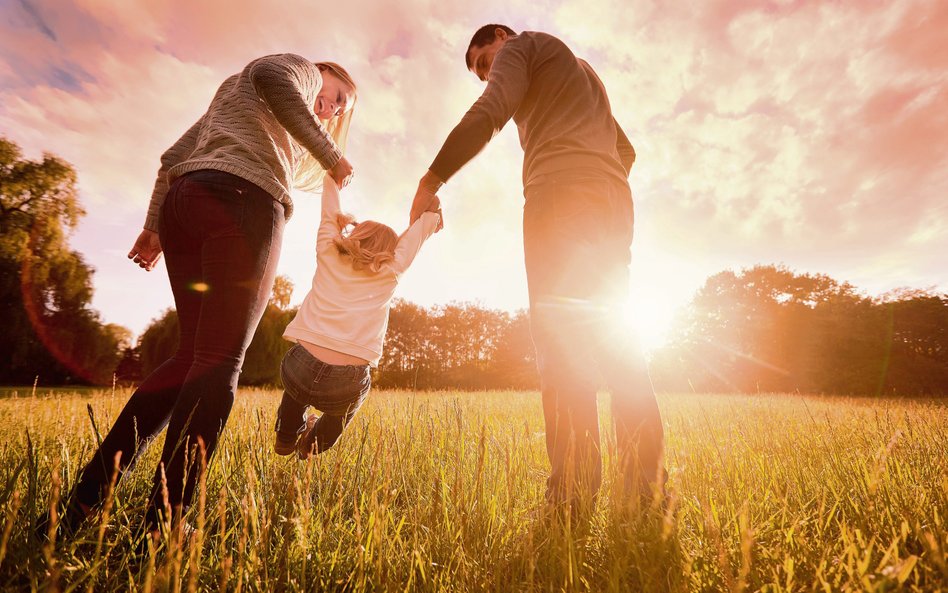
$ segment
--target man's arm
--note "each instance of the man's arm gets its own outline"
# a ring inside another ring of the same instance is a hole
[[[412,204],[410,214],[410,225],[417,221],[425,211],[433,211],[436,209],[440,212],[440,201],[436,193],[443,185],[443,181],[429,169],[421,179]],[[435,232],[440,231],[443,227],[443,215],[439,223]],[[431,207],[437,202],[438,204],[437,208]]]
[[[530,83],[529,65],[530,61],[529,48],[511,39],[496,55],[485,90],[448,136],[429,169],[435,175],[444,183],[455,173],[481,151],[492,138],[511,119],[521,103]]]
[[[636,155],[634,148],[626,135],[615,119],[613,118],[615,126],[617,138],[616,147],[621,163],[625,170],[628,176],[635,161]]]
[[[515,113],[528,89],[530,80],[528,67],[530,60],[528,49],[520,44],[508,42],[495,58],[487,86],[482,94],[451,132],[426,173],[421,179],[411,208],[410,223],[414,223],[428,208],[439,188],[465,164],[478,154]],[[444,228],[442,215],[437,231]]]

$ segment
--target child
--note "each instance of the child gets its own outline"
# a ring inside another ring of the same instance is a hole
[[[440,210],[426,212],[399,237],[389,226],[373,221],[355,222],[352,217],[340,212],[338,187],[328,175],[323,186],[321,220],[317,235],[317,266],[312,285],[297,314],[285,330],[284,338],[297,343],[283,356],[281,375],[285,389],[277,415],[275,452],[280,455],[296,453],[300,459],[307,459],[314,451],[321,452],[333,446],[362,403],[370,388],[370,367],[378,366],[387,325],[390,305],[397,283],[412,262],[424,242],[440,227]],[[311,415],[304,420],[304,411],[310,405],[322,412],[322,416]]]

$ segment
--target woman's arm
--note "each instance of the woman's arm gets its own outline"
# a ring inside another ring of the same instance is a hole
[[[343,155],[325,128],[318,120],[308,102],[310,93],[314,97],[322,85],[322,78],[315,64],[295,54],[281,54],[260,58],[251,65],[249,75],[257,94],[268,106],[277,120],[301,146],[310,152],[327,171],[331,170]]]
[[[159,211],[169,188],[167,171],[172,167],[188,159],[194,150],[204,116],[192,125],[184,135],[160,157],[160,166],[145,220],[144,229],[157,232]]]

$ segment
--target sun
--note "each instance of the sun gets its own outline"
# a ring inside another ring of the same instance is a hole
[[[623,309],[624,321],[630,332],[635,335],[644,351],[648,353],[658,349],[667,344],[671,337],[671,330],[678,307],[676,303],[658,294],[651,294],[633,293],[625,303]]]

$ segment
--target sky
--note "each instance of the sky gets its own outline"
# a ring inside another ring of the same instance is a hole
[[[70,242],[95,269],[93,305],[106,322],[123,325],[137,334],[173,303],[163,264],[148,274],[125,259],[143,221],[161,155],[205,110],[219,83],[258,56],[285,51],[344,65],[360,86],[347,152],[357,174],[342,196],[344,207],[361,219],[376,219],[403,230],[416,185],[445,138],[484,87],[465,67],[463,55],[473,31],[487,22],[555,34],[595,68],[608,90],[614,115],[637,149],[637,160],[630,177],[636,212],[630,304],[647,342],[663,339],[672,315],[714,273],[762,264],[784,265],[798,272],[827,274],[874,296],[901,286],[948,291],[948,2],[933,0],[873,2],[563,0],[451,2],[428,0],[322,2],[235,0],[182,1],[0,0],[0,134],[18,143],[30,159],[50,151],[75,165],[85,216]],[[461,300],[512,311],[528,304],[522,252],[522,155],[513,121],[441,191],[446,229],[430,240],[399,287],[399,296],[426,306]],[[319,197],[295,192],[295,212],[286,229],[279,270],[295,283],[292,303],[300,303],[312,279]]]

